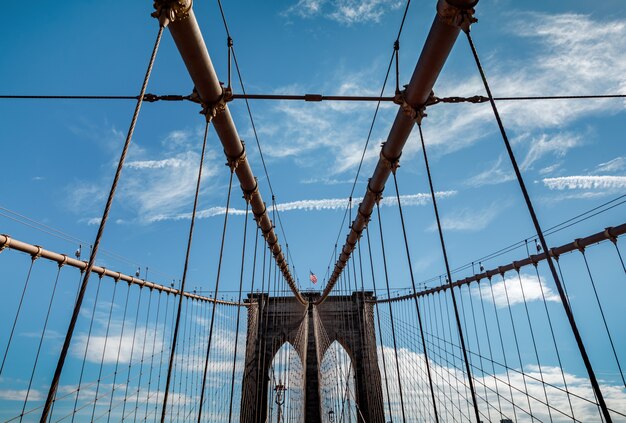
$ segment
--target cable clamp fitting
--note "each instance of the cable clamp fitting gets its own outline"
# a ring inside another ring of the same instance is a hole
[[[144,94],[143,101],[146,102],[151,102],[149,103],[155,102],[159,100],[159,98],[157,95],[149,93],[145,93],[147,94]]]
[[[236,171],[237,167],[243,162],[246,160],[246,153],[245,144],[243,140],[241,140],[242,149],[240,154],[237,156],[228,156],[225,151],[225,153],[227,160],[226,166],[229,166],[232,172]]]
[[[398,157],[391,159],[387,157],[384,153],[384,147],[386,143],[387,142],[383,142],[381,145],[380,158],[381,161],[385,164],[387,168],[391,170],[391,172],[395,173],[398,167],[400,167],[399,161],[401,156],[401,152]]]
[[[473,1],[471,4],[464,6],[457,6],[453,4],[459,2],[454,0],[439,0],[437,4],[437,15],[442,22],[453,27],[458,27],[464,31],[469,32],[471,24],[475,23],[478,21],[474,16],[475,11],[474,7],[478,2],[478,0]]]
[[[266,213],[266,207],[264,202],[263,204],[264,208],[263,209],[260,213],[255,213],[253,210],[253,219],[257,222],[257,226],[260,227],[260,222],[262,218]]]
[[[505,276],[505,271],[503,267],[502,266],[498,266],[497,271],[498,269],[498,273],[502,276],[503,279]]]
[[[581,245],[580,241],[582,240],[579,238],[578,238],[574,240],[574,245],[583,255],[585,251],[585,246]]]
[[[427,116],[426,112],[426,108],[431,105],[436,104],[441,100],[435,97],[432,90],[426,102],[422,106],[415,107],[407,102],[406,97],[406,84],[405,89],[396,94],[393,101],[394,103],[399,105],[404,114],[414,120],[417,124],[421,124],[423,118]]]
[[[37,249],[37,251],[35,253],[31,254],[31,257],[33,261],[37,260],[38,258],[42,256],[43,248],[39,246],[35,245],[35,246]]]
[[[5,234],[2,234],[6,239],[4,243],[1,245],[0,246],[0,252],[7,248],[10,248],[11,240],[12,240],[10,236]]]
[[[215,102],[211,103],[202,103],[202,109],[200,113],[204,115],[209,122],[219,114],[225,111],[227,103],[231,101],[233,96],[232,89],[228,87],[221,86],[222,90],[221,94]]]
[[[367,192],[371,193],[374,195],[374,199],[376,203],[379,203],[382,198],[382,195],[383,191],[374,191],[371,187],[370,185],[371,181],[371,177],[368,181],[367,190]]]
[[[247,203],[249,203],[254,195],[258,193],[258,181],[256,177],[255,178],[255,185],[253,189],[249,190],[242,189],[244,195],[243,196]]]
[[[165,27],[171,22],[178,20],[183,20],[189,17],[189,14],[192,8],[193,0],[155,0],[153,4],[155,11],[150,15],[153,17],[158,19],[160,24]]]
[[[371,220],[371,217],[372,213],[366,214],[362,212],[361,207],[360,209],[361,204],[359,204],[359,208],[357,210],[357,214],[361,216],[364,220],[366,224],[367,223]]]
[[[606,229],[605,227],[604,233],[605,237],[613,243],[616,244],[617,242],[617,236],[612,233],[613,227],[607,227]]]

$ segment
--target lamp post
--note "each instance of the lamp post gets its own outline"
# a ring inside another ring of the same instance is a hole
[[[333,410],[330,410],[328,413],[329,421],[330,423],[334,423],[335,421],[335,414]]]
[[[282,419],[282,406],[284,403],[284,392],[286,389],[284,385],[280,379],[279,381],[275,388],[274,389],[276,393],[275,399],[275,403],[276,403],[278,407],[277,410],[277,423],[281,423]]]

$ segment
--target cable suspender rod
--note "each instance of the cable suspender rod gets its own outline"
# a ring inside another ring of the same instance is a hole
[[[244,193],[250,193],[250,207],[277,264],[298,301],[303,304],[307,303],[298,290],[295,279],[292,275],[285,255],[282,250],[262,197],[258,189],[257,181],[248,162],[244,145],[238,133],[227,105],[232,98],[232,91],[220,83],[206,46],[192,7],[192,0],[171,1],[167,0],[156,0],[155,4],[156,12],[152,15],[159,18],[162,24],[166,23],[185,64],[203,106],[203,111],[211,121],[222,144],[230,167],[233,168]]]
[[[410,81],[405,90],[396,95],[396,101],[400,106],[386,141],[381,148],[380,157],[373,174],[369,181],[366,193],[359,207],[357,215],[351,226],[350,231],[325,288],[317,304],[323,302],[331,292],[351,255],[362,233],[369,221],[378,197],[383,191],[392,170],[391,164],[398,160],[419,115],[418,109],[426,104],[431,97],[432,89],[460,32],[460,25],[465,15],[471,11],[477,0],[438,0],[437,12]]]

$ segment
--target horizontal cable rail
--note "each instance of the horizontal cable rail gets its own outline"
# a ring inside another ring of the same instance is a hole
[[[239,94],[235,93],[229,96],[229,100],[236,100],[240,99],[249,100],[303,101],[308,102],[337,101],[376,102],[400,102],[397,96],[335,95],[324,95],[319,93],[303,94]],[[53,100],[138,100],[140,96],[108,95],[0,95],[0,99]],[[590,94],[588,95],[520,96],[494,97],[495,101],[566,100],[605,99],[617,99],[626,98],[626,94]],[[468,103],[484,103],[489,101],[488,97],[480,95],[464,97],[457,96],[441,97],[434,96],[425,106],[430,106],[441,103],[449,104]],[[195,94],[188,95],[172,94],[160,95],[148,93],[144,95],[143,101],[147,102],[168,101],[188,101],[199,103],[199,99]]]
[[[431,294],[447,290],[451,287],[459,287],[473,282],[477,282],[483,279],[490,279],[494,276],[503,275],[507,272],[513,270],[518,270],[523,267],[530,265],[534,265],[541,261],[545,260],[547,256],[545,252],[533,255],[518,261],[514,261],[506,265],[497,267],[454,282],[450,285],[447,284],[413,293],[391,298],[380,299],[372,302],[382,303],[395,302]],[[613,227],[609,227],[600,232],[594,234],[584,238],[579,238],[572,242],[549,250],[549,255],[557,260],[563,254],[578,250],[581,250],[588,246],[609,240],[615,243],[618,237],[626,234],[626,223]]]
[[[30,254],[33,259],[42,258],[56,262],[60,266],[68,265],[77,268],[83,272],[87,266],[87,262],[70,257],[65,254],[57,253],[32,244],[17,240],[5,234],[0,234],[0,253],[5,249],[10,249]],[[177,289],[135,277],[99,266],[94,266],[92,272],[97,274],[101,277],[106,276],[118,281],[124,281],[128,283],[174,295],[175,297],[181,292]],[[213,298],[208,297],[189,292],[184,292],[183,295],[189,299],[225,305],[240,306],[250,306],[249,302],[245,303],[241,303]]]

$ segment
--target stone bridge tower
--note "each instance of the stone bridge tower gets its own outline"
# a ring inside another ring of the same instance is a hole
[[[355,292],[349,296],[331,296],[318,307],[313,304],[320,293],[308,293],[303,295],[310,303],[305,307],[292,297],[270,297],[266,294],[248,294],[248,325],[245,365],[243,376],[241,408],[241,422],[265,423],[267,417],[268,385],[270,367],[275,354],[285,342],[289,342],[295,349],[303,365],[304,385],[304,422],[310,423],[323,421],[320,393],[320,378],[319,367],[326,351],[334,341],[338,341],[350,356],[354,370],[356,406],[366,422],[384,422],[384,415],[381,377],[378,364],[373,308],[373,292]]]

